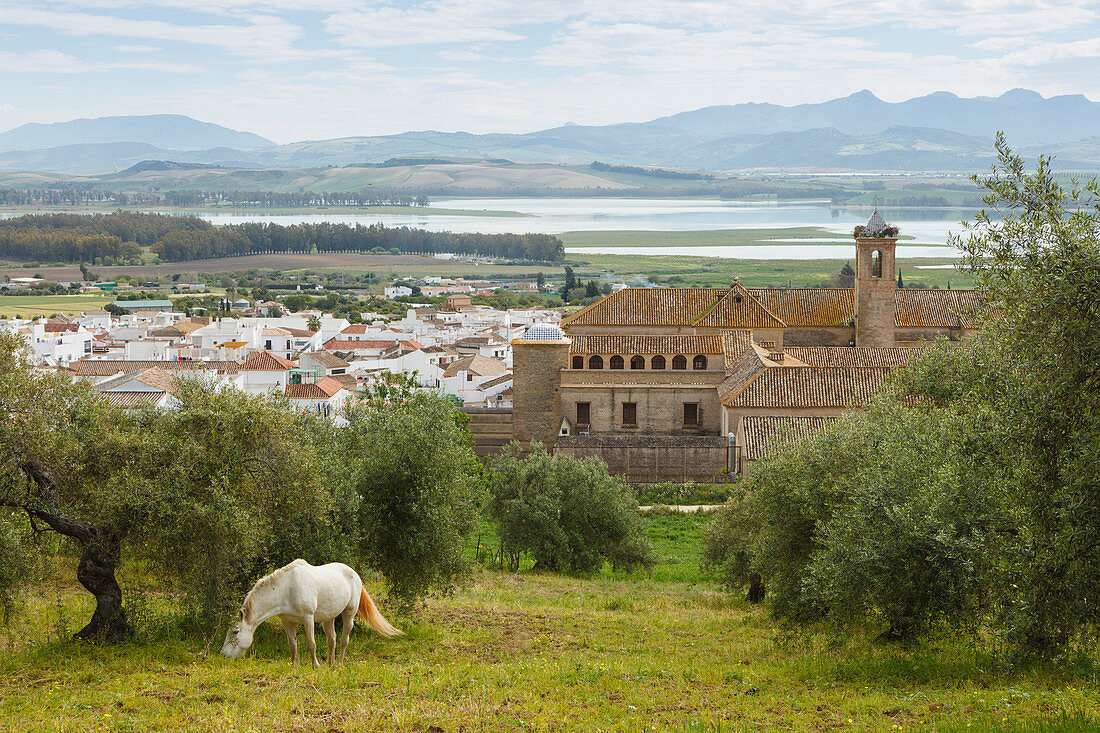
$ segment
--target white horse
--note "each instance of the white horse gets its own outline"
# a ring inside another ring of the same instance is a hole
[[[259,580],[247,595],[236,622],[228,631],[221,653],[232,659],[241,658],[252,644],[254,631],[262,622],[274,616],[279,616],[291,651],[292,663],[297,664],[298,658],[296,635],[298,626],[303,624],[314,667],[319,667],[314,634],[314,622],[320,622],[326,634],[329,667],[335,664],[335,618],[340,615],[343,620],[338,659],[342,663],[356,614],[360,615],[379,633],[388,638],[404,634],[384,618],[363,586],[360,576],[350,567],[340,562],[314,566],[299,558]]]

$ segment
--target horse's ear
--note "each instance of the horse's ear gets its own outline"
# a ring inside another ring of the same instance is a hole
[[[250,618],[252,614],[252,599],[248,598],[242,610],[242,620],[246,620]]]

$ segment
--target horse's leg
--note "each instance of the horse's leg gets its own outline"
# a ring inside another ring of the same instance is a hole
[[[284,632],[287,639],[291,654],[292,665],[296,665],[298,661],[298,651],[296,638],[297,630],[297,624],[283,619],[282,623]]]
[[[334,667],[336,659],[335,658],[336,637],[335,626],[335,617],[322,622],[322,627],[326,635],[327,649],[327,661],[330,668]]]
[[[305,634],[308,648],[311,654],[313,664],[314,668],[319,668],[319,661],[317,655],[315,636],[315,621],[311,615],[305,619],[304,626]]]
[[[341,664],[344,662],[344,657],[346,649],[349,643],[350,636],[354,623],[355,615],[357,611],[357,607],[353,607],[344,611],[342,615],[342,626],[340,638],[339,655],[338,659]]]

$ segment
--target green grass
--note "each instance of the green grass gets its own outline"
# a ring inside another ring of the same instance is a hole
[[[824,239],[829,240],[844,239],[845,235],[832,232],[820,227],[792,227],[788,228],[740,229],[665,232],[659,231],[610,230],[606,231],[580,231],[568,232],[558,235],[567,247],[591,246],[610,247],[622,246],[641,247],[690,246],[752,246],[769,243],[777,239]],[[784,242],[785,245],[798,246],[798,243]]]
[[[800,287],[816,287],[839,271],[845,262],[854,263],[854,257],[845,259],[791,260],[771,260],[655,255],[608,255],[568,254],[567,259],[576,265],[577,276],[583,279],[597,276],[603,272],[612,272],[621,277],[640,275],[658,279],[661,284],[682,287],[688,286],[725,287],[736,277],[749,287],[785,286]],[[921,281],[933,287],[969,288],[973,284],[970,276],[955,269],[917,269],[922,265],[953,265],[958,260],[946,258],[914,258],[897,261],[906,282]]]
[[[1007,673],[993,656],[966,639],[943,636],[908,647],[876,642],[869,634],[840,638],[814,629],[795,631],[777,626],[762,609],[719,591],[693,570],[677,577],[669,567],[688,568],[698,560],[698,538],[707,518],[660,516],[647,519],[648,530],[665,562],[652,576],[604,573],[592,579],[480,570],[454,596],[429,601],[411,616],[399,617],[382,598],[381,608],[408,636],[388,641],[359,627],[353,636],[346,666],[335,670],[292,667],[276,621],[265,623],[248,658],[233,663],[216,655],[225,630],[217,629],[207,638],[179,634],[174,625],[155,626],[156,611],[136,614],[153,638],[106,649],[57,640],[86,620],[91,604],[71,581],[72,560],[59,563],[64,572],[40,587],[0,640],[0,731],[341,731],[364,730],[430,731],[603,730],[607,731],[918,730],[1044,732],[1095,729],[1100,710],[1096,659],[1036,664]]]
[[[0,315],[25,318],[29,317],[48,316],[55,314],[77,314],[90,310],[101,309],[115,298],[102,296],[81,294],[77,295],[10,296],[0,296]]]

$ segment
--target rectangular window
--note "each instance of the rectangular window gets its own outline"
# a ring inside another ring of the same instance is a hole
[[[623,426],[637,426],[637,407],[636,403],[630,402],[624,402],[622,405],[622,422]]]
[[[576,421],[578,426],[590,425],[590,402],[577,402]]]
[[[698,403],[684,403],[683,408],[683,425],[686,427],[694,427],[699,425],[699,407]]]

